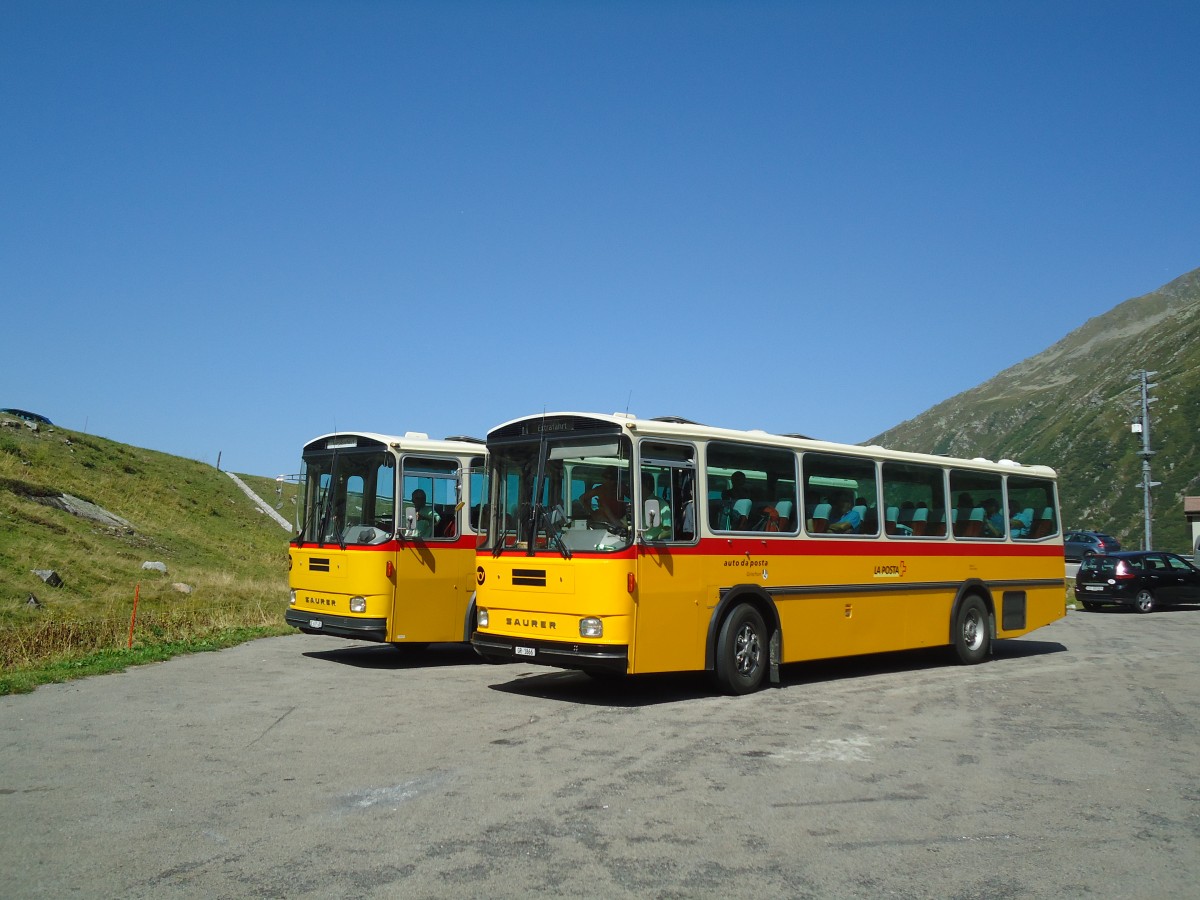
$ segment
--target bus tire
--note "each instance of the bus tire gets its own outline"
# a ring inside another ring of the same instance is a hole
[[[987,658],[990,652],[991,640],[988,608],[980,597],[973,595],[964,599],[958,608],[952,627],[953,648],[958,659],[962,664],[971,665],[981,663]]]
[[[746,604],[740,604],[733,609],[723,623],[719,633],[716,651],[714,676],[717,686],[726,693],[734,695],[746,694],[757,690],[761,687],[769,665],[768,634],[763,618],[755,608]]]

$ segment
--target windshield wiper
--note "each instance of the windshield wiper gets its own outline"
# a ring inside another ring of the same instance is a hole
[[[337,484],[336,480],[338,464],[338,454],[335,450],[330,463],[328,488],[325,497],[325,505],[322,511],[315,543],[320,547],[324,546],[324,537],[326,533],[331,515],[333,510]]]
[[[537,527],[539,520],[545,527],[549,547],[557,546],[564,559],[570,559],[572,555],[570,550],[566,545],[562,536],[562,523],[565,519],[565,514],[561,506],[557,505],[548,511],[544,506],[538,503],[535,507],[533,536],[536,537]],[[532,541],[531,546],[530,555],[532,555]]]

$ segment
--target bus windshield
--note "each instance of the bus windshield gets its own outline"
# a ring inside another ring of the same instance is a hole
[[[576,552],[612,552],[628,548],[634,537],[631,515],[632,490],[629,440],[623,437],[531,437],[527,440],[505,444],[495,449],[491,459],[491,509],[495,516],[484,545],[498,555],[513,549],[531,554],[537,550],[556,551],[567,557]]]
[[[300,517],[297,541],[321,544],[379,544],[391,539],[395,532],[395,458],[389,451],[381,449],[307,453],[303,459],[302,487],[304,502],[298,513]]]

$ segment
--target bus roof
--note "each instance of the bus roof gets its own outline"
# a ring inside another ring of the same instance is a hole
[[[387,446],[398,451],[416,451],[433,453],[437,452],[460,455],[482,455],[485,451],[484,441],[477,438],[458,436],[441,439],[430,438],[425,432],[407,432],[402,435],[392,435],[363,431],[341,431],[321,435],[307,442],[304,446],[305,451],[346,448],[358,445],[356,441],[360,438]]]
[[[858,445],[819,440],[798,435],[773,434],[762,430],[740,430],[703,425],[676,417],[642,419],[627,413],[548,412],[515,418],[496,426],[487,433],[489,441],[500,432],[511,430],[519,424],[537,420],[551,421],[555,420],[578,419],[615,426],[634,434],[698,440],[723,440],[737,442],[751,442],[803,451],[840,453],[876,459],[1005,472],[1053,478],[1057,475],[1051,467],[1040,465],[1024,465],[1008,459],[994,461],[981,458],[967,459],[927,453],[893,450],[876,445]],[[565,432],[556,429],[553,434],[560,436]]]

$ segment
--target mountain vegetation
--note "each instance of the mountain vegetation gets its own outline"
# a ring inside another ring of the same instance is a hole
[[[1138,548],[1144,544],[1144,494],[1142,482],[1141,438],[1130,427],[1141,414],[1140,371],[1153,371],[1150,410],[1151,476],[1162,485],[1152,488],[1152,541],[1154,548],[1190,552],[1190,535],[1183,513],[1183,497],[1200,495],[1200,272],[1199,268],[1150,293],[1126,301],[1086,323],[1044,351],[872,439],[874,443],[893,448],[968,457],[1004,458],[1053,466],[1060,475],[1060,497],[1065,527],[1105,531],[1117,537],[1125,547]]]

